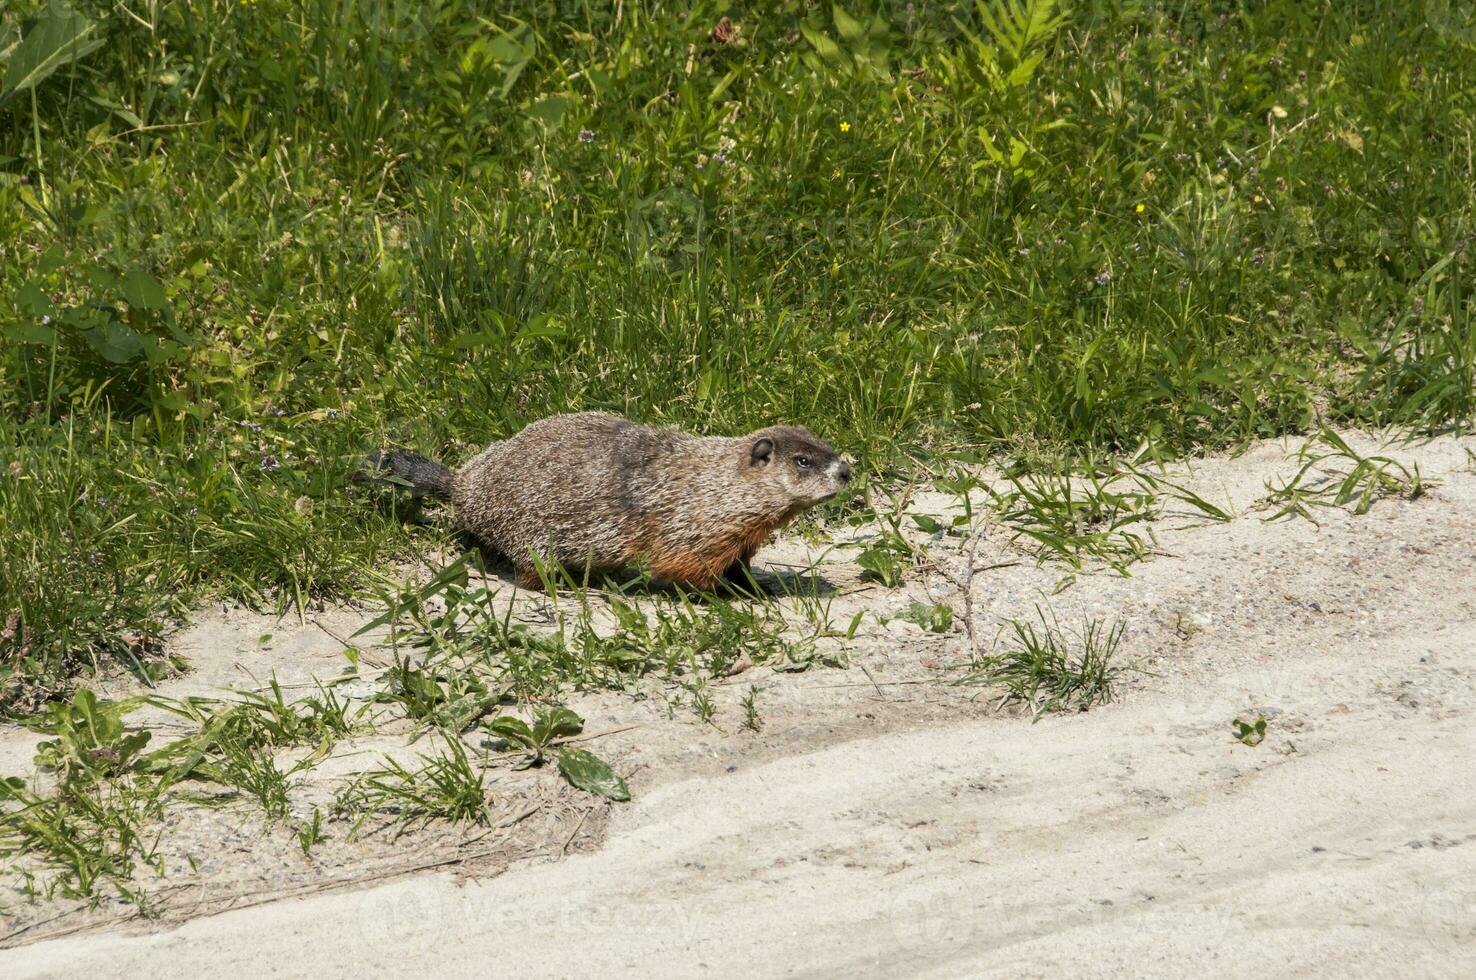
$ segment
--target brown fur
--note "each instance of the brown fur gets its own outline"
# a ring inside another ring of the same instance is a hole
[[[613,414],[587,413],[544,418],[504,441],[494,443],[445,481],[461,527],[512,561],[523,584],[537,584],[535,558],[559,563],[572,571],[613,571],[645,561],[656,581],[709,590],[728,572],[746,564],[774,532],[802,511],[836,495],[847,483],[851,470],[828,445],[800,427],[772,427],[735,438],[698,437],[673,430],[641,426]]]

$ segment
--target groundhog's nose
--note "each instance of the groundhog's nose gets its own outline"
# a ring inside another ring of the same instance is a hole
[[[843,483],[848,483],[852,474],[852,470],[850,465],[847,461],[841,460],[837,469],[837,477]]]

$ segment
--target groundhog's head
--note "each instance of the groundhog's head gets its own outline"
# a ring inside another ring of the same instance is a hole
[[[803,427],[782,426],[759,430],[748,437],[749,454],[745,465],[751,470],[779,483],[789,501],[803,508],[817,505],[834,497],[846,487],[851,477],[851,467],[828,444],[814,436]]]

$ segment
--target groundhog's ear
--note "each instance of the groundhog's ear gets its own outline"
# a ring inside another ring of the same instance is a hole
[[[769,462],[775,447],[771,439],[765,437],[758,440],[753,444],[750,455],[751,461],[754,465]]]

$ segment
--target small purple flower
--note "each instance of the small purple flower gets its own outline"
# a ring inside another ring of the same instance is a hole
[[[329,409],[326,414],[326,418],[329,420],[337,420],[340,416],[340,411],[333,409]]]
[[[260,463],[260,467],[263,472],[272,472],[280,468],[281,464],[277,457],[268,453],[262,457]]]
[[[1110,271],[1104,270],[1094,278],[1095,284],[1100,287],[1108,284],[1112,278]]]
[[[594,143],[595,135],[593,131],[586,129],[581,129],[579,132],[578,137],[581,142],[587,143]]]

